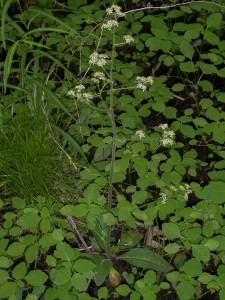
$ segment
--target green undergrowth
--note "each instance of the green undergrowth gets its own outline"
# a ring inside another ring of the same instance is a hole
[[[9,1],[1,1],[1,54],[0,72],[2,80],[0,84],[0,211],[0,299],[19,300],[25,299],[66,300],[110,299],[153,300],[225,299],[225,178],[225,79],[224,1],[207,2],[203,1],[151,1],[152,7],[143,1],[115,1],[114,5],[109,1]]]

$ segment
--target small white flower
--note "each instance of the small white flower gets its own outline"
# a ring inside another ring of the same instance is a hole
[[[177,189],[175,186],[171,185],[170,188],[171,191],[175,191],[176,193]]]
[[[168,199],[166,194],[164,193],[160,193],[160,197],[162,200],[162,204],[165,204],[166,203]]]
[[[164,130],[168,128],[168,124],[162,124],[158,126],[160,127],[158,128],[160,128]]]
[[[126,43],[131,44],[129,43],[134,42],[134,38],[133,37],[129,35],[126,35],[123,37]]]
[[[101,28],[105,29],[112,30],[113,27],[117,27],[119,25],[118,21],[114,20],[108,20],[108,21],[102,24]]]
[[[137,130],[139,131],[136,131],[135,135],[139,137],[140,139],[145,137],[145,133],[141,130]]]
[[[80,84],[76,86],[75,85],[75,89],[78,91],[76,92],[80,92],[85,89],[84,85]]]
[[[168,138],[164,138],[160,140],[162,145],[165,146],[169,145],[172,146],[174,142],[172,139]]]
[[[126,15],[121,11],[121,7],[117,5],[112,5],[112,6],[106,9],[106,13],[109,15],[114,15],[116,17],[122,17]]]
[[[136,78],[137,82],[137,88],[139,88],[143,91],[146,91],[148,85],[152,85],[153,83],[153,78],[152,76],[146,77],[141,76],[137,76]]]
[[[69,96],[75,97],[76,95],[75,91],[73,90],[69,90],[67,93],[68,97]]]
[[[137,88],[141,89],[144,93],[145,90],[146,92],[147,86],[142,83],[137,83]]]
[[[108,80],[103,72],[95,72],[93,75],[94,78],[91,79],[92,81],[98,84],[100,83],[100,81],[106,82],[110,82],[109,79]]]
[[[108,58],[108,56],[104,54],[100,54],[96,52],[92,53],[94,54],[91,54],[89,62],[90,65],[97,65],[101,67],[102,67],[106,64],[108,63],[109,56]]]

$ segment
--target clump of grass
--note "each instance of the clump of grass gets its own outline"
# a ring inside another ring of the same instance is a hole
[[[54,183],[57,179],[57,174],[58,166],[55,159],[57,149],[49,133],[49,128],[43,116],[32,113],[27,109],[26,109],[13,116],[4,117],[4,123],[0,131],[0,174],[2,181],[6,181],[7,191],[8,189],[15,195],[19,195],[25,197],[34,197],[38,195],[49,196],[52,191]]]

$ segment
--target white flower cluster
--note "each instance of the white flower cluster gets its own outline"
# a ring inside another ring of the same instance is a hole
[[[123,37],[126,43],[129,44],[132,42],[134,42],[134,38],[133,37],[129,35],[126,35]]]
[[[141,76],[137,76],[136,78],[137,82],[137,88],[140,88],[143,92],[146,91],[147,87],[148,86],[153,84],[153,77],[151,76],[145,77]]]
[[[91,80],[97,84],[99,84],[102,80],[102,82],[106,83],[110,82],[110,80],[106,78],[105,73],[101,72],[96,72],[93,74],[93,78]]]
[[[136,131],[135,135],[139,137],[140,139],[145,137],[145,133],[141,130],[137,130],[139,131]]]
[[[169,146],[167,145],[172,146],[174,144],[175,132],[168,130],[168,124],[161,124],[160,126],[159,124],[159,129],[160,127],[163,131],[162,138],[161,137],[160,141],[163,146]]]
[[[110,20],[106,21],[106,22],[102,24],[101,28],[104,29],[112,30],[112,28],[117,27],[119,25],[118,21],[114,20]]]
[[[168,198],[168,195],[167,197],[166,193],[160,193],[160,196],[162,204],[165,204],[167,202]]]
[[[106,13],[109,15],[113,15],[118,18],[121,17],[125,16],[125,14],[121,11],[121,7],[117,5],[112,5],[112,6],[106,9]]]
[[[188,199],[188,195],[193,192],[192,191],[190,188],[189,184],[185,184],[183,185],[179,185],[179,187],[174,187],[176,186],[172,185],[169,187],[169,191],[168,188],[165,192],[158,194],[160,195],[161,203],[164,204],[166,203],[169,198],[173,198],[179,196],[183,197],[185,200],[186,202]]]
[[[94,52],[94,53],[90,55],[90,57],[89,64],[92,65],[96,65],[100,67],[102,67],[106,64],[108,63],[109,56],[108,58],[108,56],[104,54],[100,54],[96,52]]]
[[[184,191],[184,198],[187,202],[188,198],[188,195],[192,193],[192,189],[191,191],[189,184],[185,184],[184,186],[181,185],[179,186],[180,190]]]
[[[82,84],[80,84],[76,86],[75,85],[74,89],[69,90],[67,93],[67,95],[75,98],[79,101],[88,103],[92,100],[93,96],[91,93],[85,93],[81,92],[86,89],[85,88]]]

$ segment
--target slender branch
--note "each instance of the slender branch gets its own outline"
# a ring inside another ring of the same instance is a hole
[[[87,250],[88,252],[89,248],[82,236],[77,228],[77,227],[74,220],[70,215],[68,218],[67,218],[71,225],[73,229],[82,243],[86,251]]]
[[[182,3],[173,4],[164,6],[160,6],[156,7],[152,6],[148,6],[136,9],[131,10],[123,13],[127,14],[132,13],[139,11],[145,10],[160,9],[167,9],[182,6],[194,3],[198,3],[211,4],[225,9],[225,5],[220,4],[215,2],[210,2],[202,0],[198,0],[200,1],[190,1]]]
[[[112,199],[113,181],[113,177],[115,161],[116,143],[116,128],[114,112],[114,97],[113,76],[113,67],[114,69],[113,63],[114,59],[115,41],[115,33],[113,30],[113,42],[111,55],[110,74],[110,104],[109,113],[111,121],[112,127],[112,143],[111,156],[110,173],[109,178],[108,199],[108,203],[107,212],[111,214],[112,206]],[[106,252],[108,257],[110,257],[110,247],[111,229],[109,225],[108,228],[106,246]]]

